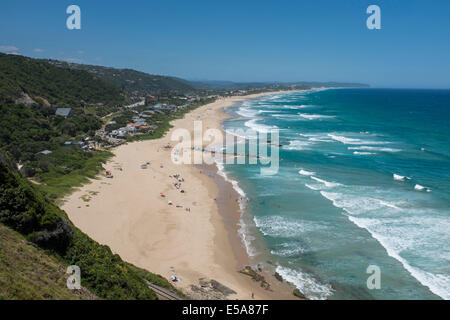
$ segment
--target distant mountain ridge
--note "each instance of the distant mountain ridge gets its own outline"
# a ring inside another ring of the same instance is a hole
[[[306,81],[294,82],[235,82],[231,81],[209,80],[201,80],[199,81],[192,81],[190,82],[195,88],[200,89],[217,89],[238,90],[247,88],[252,87],[265,87],[269,86],[276,87],[276,86],[283,87],[294,86],[317,87],[344,87],[363,88],[367,88],[371,85],[361,83],[329,82],[310,82]]]

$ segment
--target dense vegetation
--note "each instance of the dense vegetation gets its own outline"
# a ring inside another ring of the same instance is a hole
[[[55,205],[34,186],[21,176],[15,169],[15,165],[6,154],[0,152],[0,212],[0,223],[4,224],[20,233],[28,240],[35,244],[66,264],[79,266],[81,270],[82,284],[98,297],[108,299],[156,299],[156,295],[146,284],[145,279],[169,289],[173,289],[171,285],[163,278],[133,266],[123,261],[117,254],[113,254],[109,247],[97,243],[84,234],[71,223],[64,212]]]
[[[66,119],[59,116],[54,116],[54,108],[36,104],[29,106],[9,104],[0,104],[0,148],[10,151],[16,161],[34,161],[37,157],[36,153],[46,149],[52,150],[62,145],[68,139],[74,138],[80,135],[93,135],[96,129],[100,128],[102,122],[97,117],[88,115],[81,113]]]
[[[85,152],[75,145],[69,146],[63,144],[68,140],[82,140],[86,136],[93,136],[96,129],[101,127],[102,122],[98,117],[81,113],[67,119],[53,116],[54,110],[50,107],[35,104],[30,106],[7,104],[0,104],[0,149],[9,152],[14,161],[23,163],[21,170],[27,177],[33,177],[36,181],[43,183],[39,187],[55,199],[69,192],[72,188],[86,183],[88,178],[93,178],[112,154],[105,151],[97,151]],[[39,153],[44,150],[51,150],[52,154],[44,155]]]
[[[27,94],[36,101],[45,99],[48,103],[68,106],[73,107],[84,106],[90,104],[102,104],[111,106],[122,104],[124,99],[119,89],[111,83],[98,78],[87,72],[79,70],[69,70],[56,67],[44,61],[16,55],[9,55],[0,53],[0,102],[13,102],[18,98],[22,97],[23,93]]]

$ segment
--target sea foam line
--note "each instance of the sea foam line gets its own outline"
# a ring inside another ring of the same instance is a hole
[[[342,186],[342,184],[334,182],[329,182],[325,180],[318,178],[314,176],[309,177],[313,180],[314,180],[323,184],[327,187],[333,187]]]
[[[334,118],[334,116],[324,115],[316,114],[312,114],[298,113],[299,116],[308,120],[326,119]]]
[[[246,122],[245,121],[245,126],[246,126],[256,131],[263,133],[268,133],[272,130],[274,129],[278,129],[278,127],[276,126],[270,126],[256,123],[257,120],[260,120],[258,119],[253,119]]]
[[[247,201],[247,197],[244,191],[240,187],[237,181],[229,178],[225,172],[223,163],[216,161],[217,174],[223,177],[225,181],[231,183],[233,188],[240,196],[238,201],[240,210],[240,217],[238,225],[239,225],[238,233],[245,248],[247,253],[251,257],[257,254],[252,245],[252,241],[256,239],[250,235],[249,232],[248,227],[243,218],[245,210],[245,205]]]
[[[375,141],[363,140],[355,138],[351,138],[343,136],[333,134],[329,133],[330,134],[327,134],[330,138],[336,141],[340,142],[344,144],[357,145],[361,145],[365,144],[372,145],[385,144],[389,142]]]
[[[403,151],[400,149],[392,148],[380,147],[364,146],[360,146],[358,147],[348,147],[348,150],[356,150],[373,151],[386,152],[390,152],[394,153],[395,152],[399,152]],[[368,144],[367,142],[363,144]]]

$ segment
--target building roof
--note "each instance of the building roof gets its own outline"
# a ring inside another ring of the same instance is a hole
[[[70,108],[57,108],[55,114],[55,115],[59,116],[68,117],[71,113],[72,109]]]

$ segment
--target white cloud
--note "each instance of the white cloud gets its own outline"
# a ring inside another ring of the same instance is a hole
[[[44,49],[36,48],[32,51],[39,53],[41,53],[45,51]]]
[[[82,50],[78,50],[77,53],[80,54],[80,55],[85,53],[86,52]]]
[[[12,53],[16,53],[20,50],[16,47],[14,46],[10,46],[6,45],[8,46],[0,46],[0,51]]]

